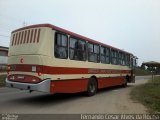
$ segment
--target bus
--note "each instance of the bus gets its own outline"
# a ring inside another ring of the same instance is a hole
[[[134,68],[136,64],[136,57],[132,54],[123,50],[119,49],[97,41],[91,39],[75,33],[56,26],[49,24],[37,24],[35,25],[27,26],[13,31],[11,34],[11,38],[9,50],[8,67],[8,74],[6,80],[6,87],[17,88],[21,90],[37,91],[51,93],[69,93],[86,92],[88,96],[94,96],[98,89],[114,86],[121,85],[125,87],[128,82],[133,83],[135,82]]]

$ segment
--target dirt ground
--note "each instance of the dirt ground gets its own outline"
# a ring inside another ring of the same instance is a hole
[[[96,95],[92,97],[88,97],[84,96],[85,95],[81,93],[79,94],[54,94],[56,95],[47,94],[36,92],[31,93],[31,94],[26,91],[21,91],[16,89],[6,88],[7,87],[0,88],[0,113],[30,113],[35,114],[33,113],[42,114],[54,114],[59,113],[57,114],[76,113],[108,113],[117,114],[122,113],[127,114],[136,113],[140,114],[141,113],[146,113],[146,109],[142,104],[135,102],[134,101],[130,99],[130,95],[129,94],[131,90],[132,89],[137,85],[147,82],[148,78],[150,78],[149,76],[145,77],[141,76],[142,77],[136,77],[136,83],[134,84],[129,84],[128,87],[124,88],[120,87],[108,88],[103,90],[99,90],[97,94]]]

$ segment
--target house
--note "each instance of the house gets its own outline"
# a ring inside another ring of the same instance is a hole
[[[0,72],[5,71],[7,69],[8,57],[8,47],[6,47],[0,46]]]

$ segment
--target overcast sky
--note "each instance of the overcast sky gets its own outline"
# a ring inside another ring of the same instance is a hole
[[[160,0],[0,0],[0,46],[9,46],[10,36],[11,31],[25,25],[37,24],[42,23],[50,23],[63,28],[77,33],[101,42],[105,43],[132,53],[138,57],[139,65],[144,61],[160,61]]]

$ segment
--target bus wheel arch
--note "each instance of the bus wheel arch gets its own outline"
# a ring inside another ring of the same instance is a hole
[[[87,96],[92,96],[96,94],[98,87],[98,82],[96,76],[91,76],[88,81],[87,88]]]

